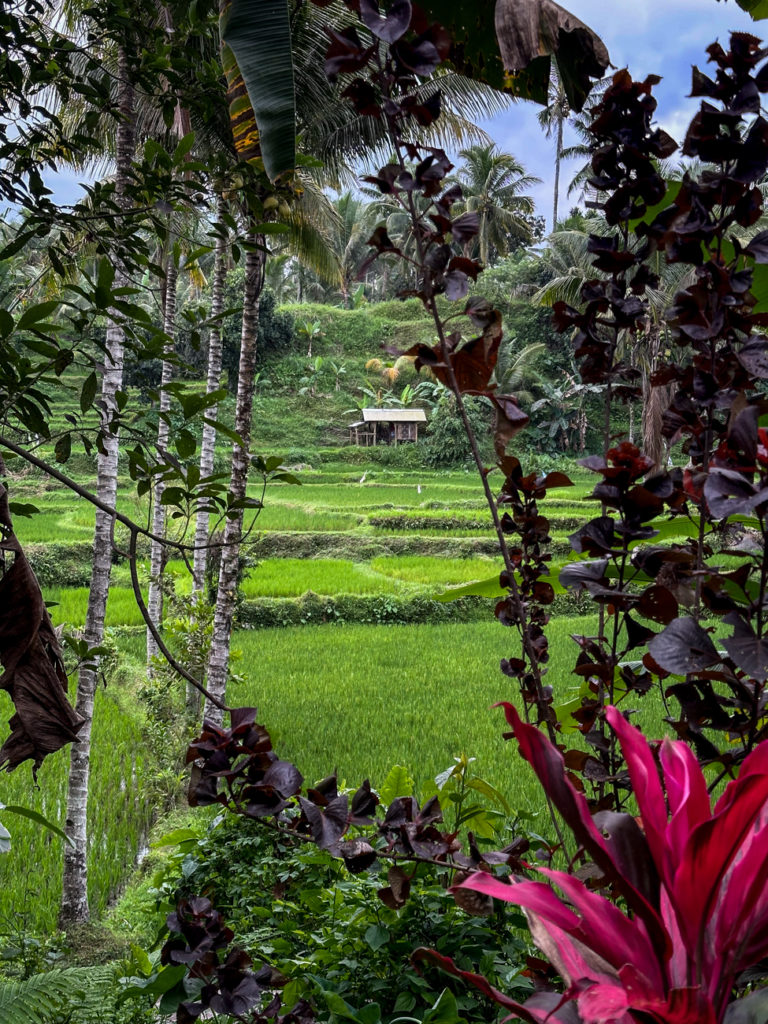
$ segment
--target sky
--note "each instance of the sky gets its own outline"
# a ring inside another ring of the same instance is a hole
[[[768,22],[754,23],[734,0],[562,0],[563,5],[599,34],[605,43],[615,68],[628,67],[635,79],[643,79],[650,73],[662,75],[662,82],[653,90],[658,102],[658,123],[680,142],[698,101],[689,98],[692,64],[697,63],[704,69],[707,60],[706,47],[716,39],[725,45],[730,31],[737,30],[768,36]],[[554,141],[546,138],[537,121],[538,105],[520,102],[481,125],[502,150],[514,154],[530,173],[542,179],[542,183],[531,189],[538,213],[546,217],[547,229],[551,229],[554,170]],[[80,193],[78,172],[64,171],[46,176],[47,182],[55,191],[57,200],[63,203],[75,202]],[[578,198],[566,196],[567,186],[583,161],[564,163],[561,175],[560,216],[565,215]],[[566,133],[565,146],[578,141]]]
[[[642,80],[649,74],[662,75],[662,82],[653,89],[658,103],[657,122],[681,143],[687,124],[700,101],[689,98],[692,65],[697,64],[706,72],[706,47],[716,39],[726,46],[730,31],[745,31],[761,37],[768,36],[768,22],[753,22],[734,0],[561,0],[561,4],[583,21],[603,39],[615,68],[628,68],[635,79]],[[530,191],[536,202],[537,213],[546,217],[547,229],[551,229],[554,174],[554,140],[546,138],[537,121],[538,106],[526,102],[515,104],[508,110],[481,124],[502,150],[514,154],[530,173],[542,179],[542,183]],[[572,178],[584,161],[564,162],[561,177],[560,217],[566,214],[577,198],[565,194]],[[566,134],[564,145],[575,144],[576,138]]]

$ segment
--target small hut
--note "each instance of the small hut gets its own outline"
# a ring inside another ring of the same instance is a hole
[[[373,408],[362,410],[363,419],[350,425],[350,443],[361,446],[374,446],[378,444],[392,444],[396,446],[399,442],[410,441],[416,443],[419,437],[419,424],[426,424],[426,412],[422,409],[398,409]]]

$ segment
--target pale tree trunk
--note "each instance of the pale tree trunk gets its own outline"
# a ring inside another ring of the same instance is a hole
[[[224,216],[226,212],[226,201],[219,196],[217,206],[217,220],[223,233],[216,238],[215,255],[210,314],[212,318],[218,318],[224,309],[224,291],[227,269],[228,238],[225,234]],[[195,545],[193,568],[193,593],[203,592],[207,562],[207,547],[210,522],[210,508],[206,503],[199,507],[196,518]],[[215,319],[208,332],[208,354],[206,395],[219,390],[221,382],[223,331],[221,320]],[[203,423],[200,457],[200,469],[201,479],[211,476],[214,467],[216,430],[210,423]],[[217,406],[212,406],[207,410],[206,419],[216,421],[218,413]]]
[[[61,925],[88,920],[87,871],[88,836],[87,815],[91,730],[97,673],[93,667],[82,666],[78,676],[76,711],[85,720],[76,742],[72,744],[67,799],[66,834],[72,845],[65,844],[62,900],[60,914]],[[106,350],[101,393],[101,426],[103,442],[97,463],[97,496],[108,506],[114,507],[117,493],[118,437],[112,421],[117,411],[116,394],[122,386],[124,351],[124,331],[116,322],[109,322],[106,334]],[[91,582],[83,637],[91,647],[102,643],[111,571],[114,522],[111,516],[97,509],[94,532]],[[134,147],[134,91],[130,79],[126,52],[121,47],[118,57],[118,102],[121,120],[117,128],[115,191],[116,201],[124,212],[128,209],[127,184]],[[114,289],[130,285],[124,269],[116,260]]]
[[[258,325],[259,299],[263,284],[264,254],[258,250],[251,250],[246,255],[244,298],[235,428],[244,444],[233,445],[230,490],[235,499],[243,499],[246,495],[248,475]],[[244,512],[240,510],[233,518],[227,519],[224,532],[213,631],[208,670],[207,686],[210,692],[221,701],[225,701],[231,636],[236,599],[237,577]],[[208,702],[205,709],[206,717],[220,724],[223,716],[220,709]],[[250,241],[255,242],[260,240],[251,235]]]
[[[665,443],[662,433],[664,413],[669,406],[671,397],[669,386],[654,386],[650,381],[655,370],[661,346],[661,331],[659,326],[654,324],[647,333],[648,354],[644,365],[642,377],[642,425],[643,445],[645,454],[653,460],[654,465],[652,471],[661,468],[665,455]]]
[[[227,205],[223,197],[219,196],[217,204],[217,219],[221,232],[216,241],[211,303],[211,316],[214,320],[208,333],[207,395],[218,390],[221,382],[223,335],[222,322],[217,319],[224,309],[224,292],[227,269],[229,240],[224,222]],[[206,576],[211,509],[207,504],[202,504],[196,514],[195,546],[193,564],[193,595],[198,595],[198,601],[202,600]],[[201,479],[211,476],[214,468],[216,435],[216,428],[207,422],[203,424],[200,455],[200,471]],[[190,724],[198,722],[200,713],[200,694],[196,687],[186,684],[186,717]],[[192,674],[202,681],[206,667],[203,663],[191,666]],[[216,421],[218,414],[218,406],[210,406],[205,419]]]
[[[559,184],[561,163],[563,147],[563,116],[558,116],[557,124],[556,145],[556,151],[553,198],[553,223],[552,228],[553,232],[557,230],[559,198]]]
[[[157,442],[158,459],[163,462],[169,444],[170,428],[168,420],[172,398],[166,387],[171,383],[173,364],[167,357],[171,354],[175,343],[175,323],[178,271],[173,253],[172,238],[169,234],[169,253],[166,263],[163,328],[166,338],[161,377]],[[158,540],[152,540],[150,556],[150,576],[147,607],[151,620],[160,631],[162,625],[163,595],[164,545]],[[164,537],[166,518],[162,498],[166,483],[159,478],[155,484],[152,529],[156,537]],[[159,648],[151,632],[147,628],[147,663],[148,675],[152,672],[153,661],[159,654]]]

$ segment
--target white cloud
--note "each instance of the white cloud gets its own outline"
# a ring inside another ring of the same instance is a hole
[[[663,81],[653,90],[658,102],[658,122],[680,142],[699,101],[689,98],[691,65],[695,63],[704,68],[707,60],[706,47],[716,39],[726,44],[730,30],[747,31],[759,36],[763,25],[757,25],[731,0],[727,3],[708,0],[562,0],[564,6],[597,32],[606,44],[615,67],[627,67],[638,80],[651,73],[660,74]],[[530,172],[545,180],[535,191],[538,211],[551,220],[554,163],[551,141],[546,139],[536,121],[537,108],[530,104],[518,104],[483,125],[501,148],[514,154]],[[572,161],[562,172],[560,215],[566,213],[572,203],[566,196],[567,185],[580,164]]]

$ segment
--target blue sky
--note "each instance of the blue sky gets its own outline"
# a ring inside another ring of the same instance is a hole
[[[768,36],[768,22],[754,22],[731,0],[594,0],[561,0],[562,4],[598,33],[607,46],[613,64],[617,68],[627,67],[637,80],[651,73],[662,75],[662,82],[653,90],[658,102],[657,118],[659,123],[679,141],[699,101],[689,98],[692,64],[698,64],[704,70],[707,62],[706,47],[717,38],[725,46],[730,30],[748,31],[762,38]],[[503,150],[513,153],[542,183],[533,190],[538,212],[546,217],[548,230],[551,225],[553,177],[553,141],[545,138],[536,118],[539,107],[529,103],[520,103],[481,125]],[[563,166],[560,211],[561,217],[573,204],[564,193],[579,163]]]

